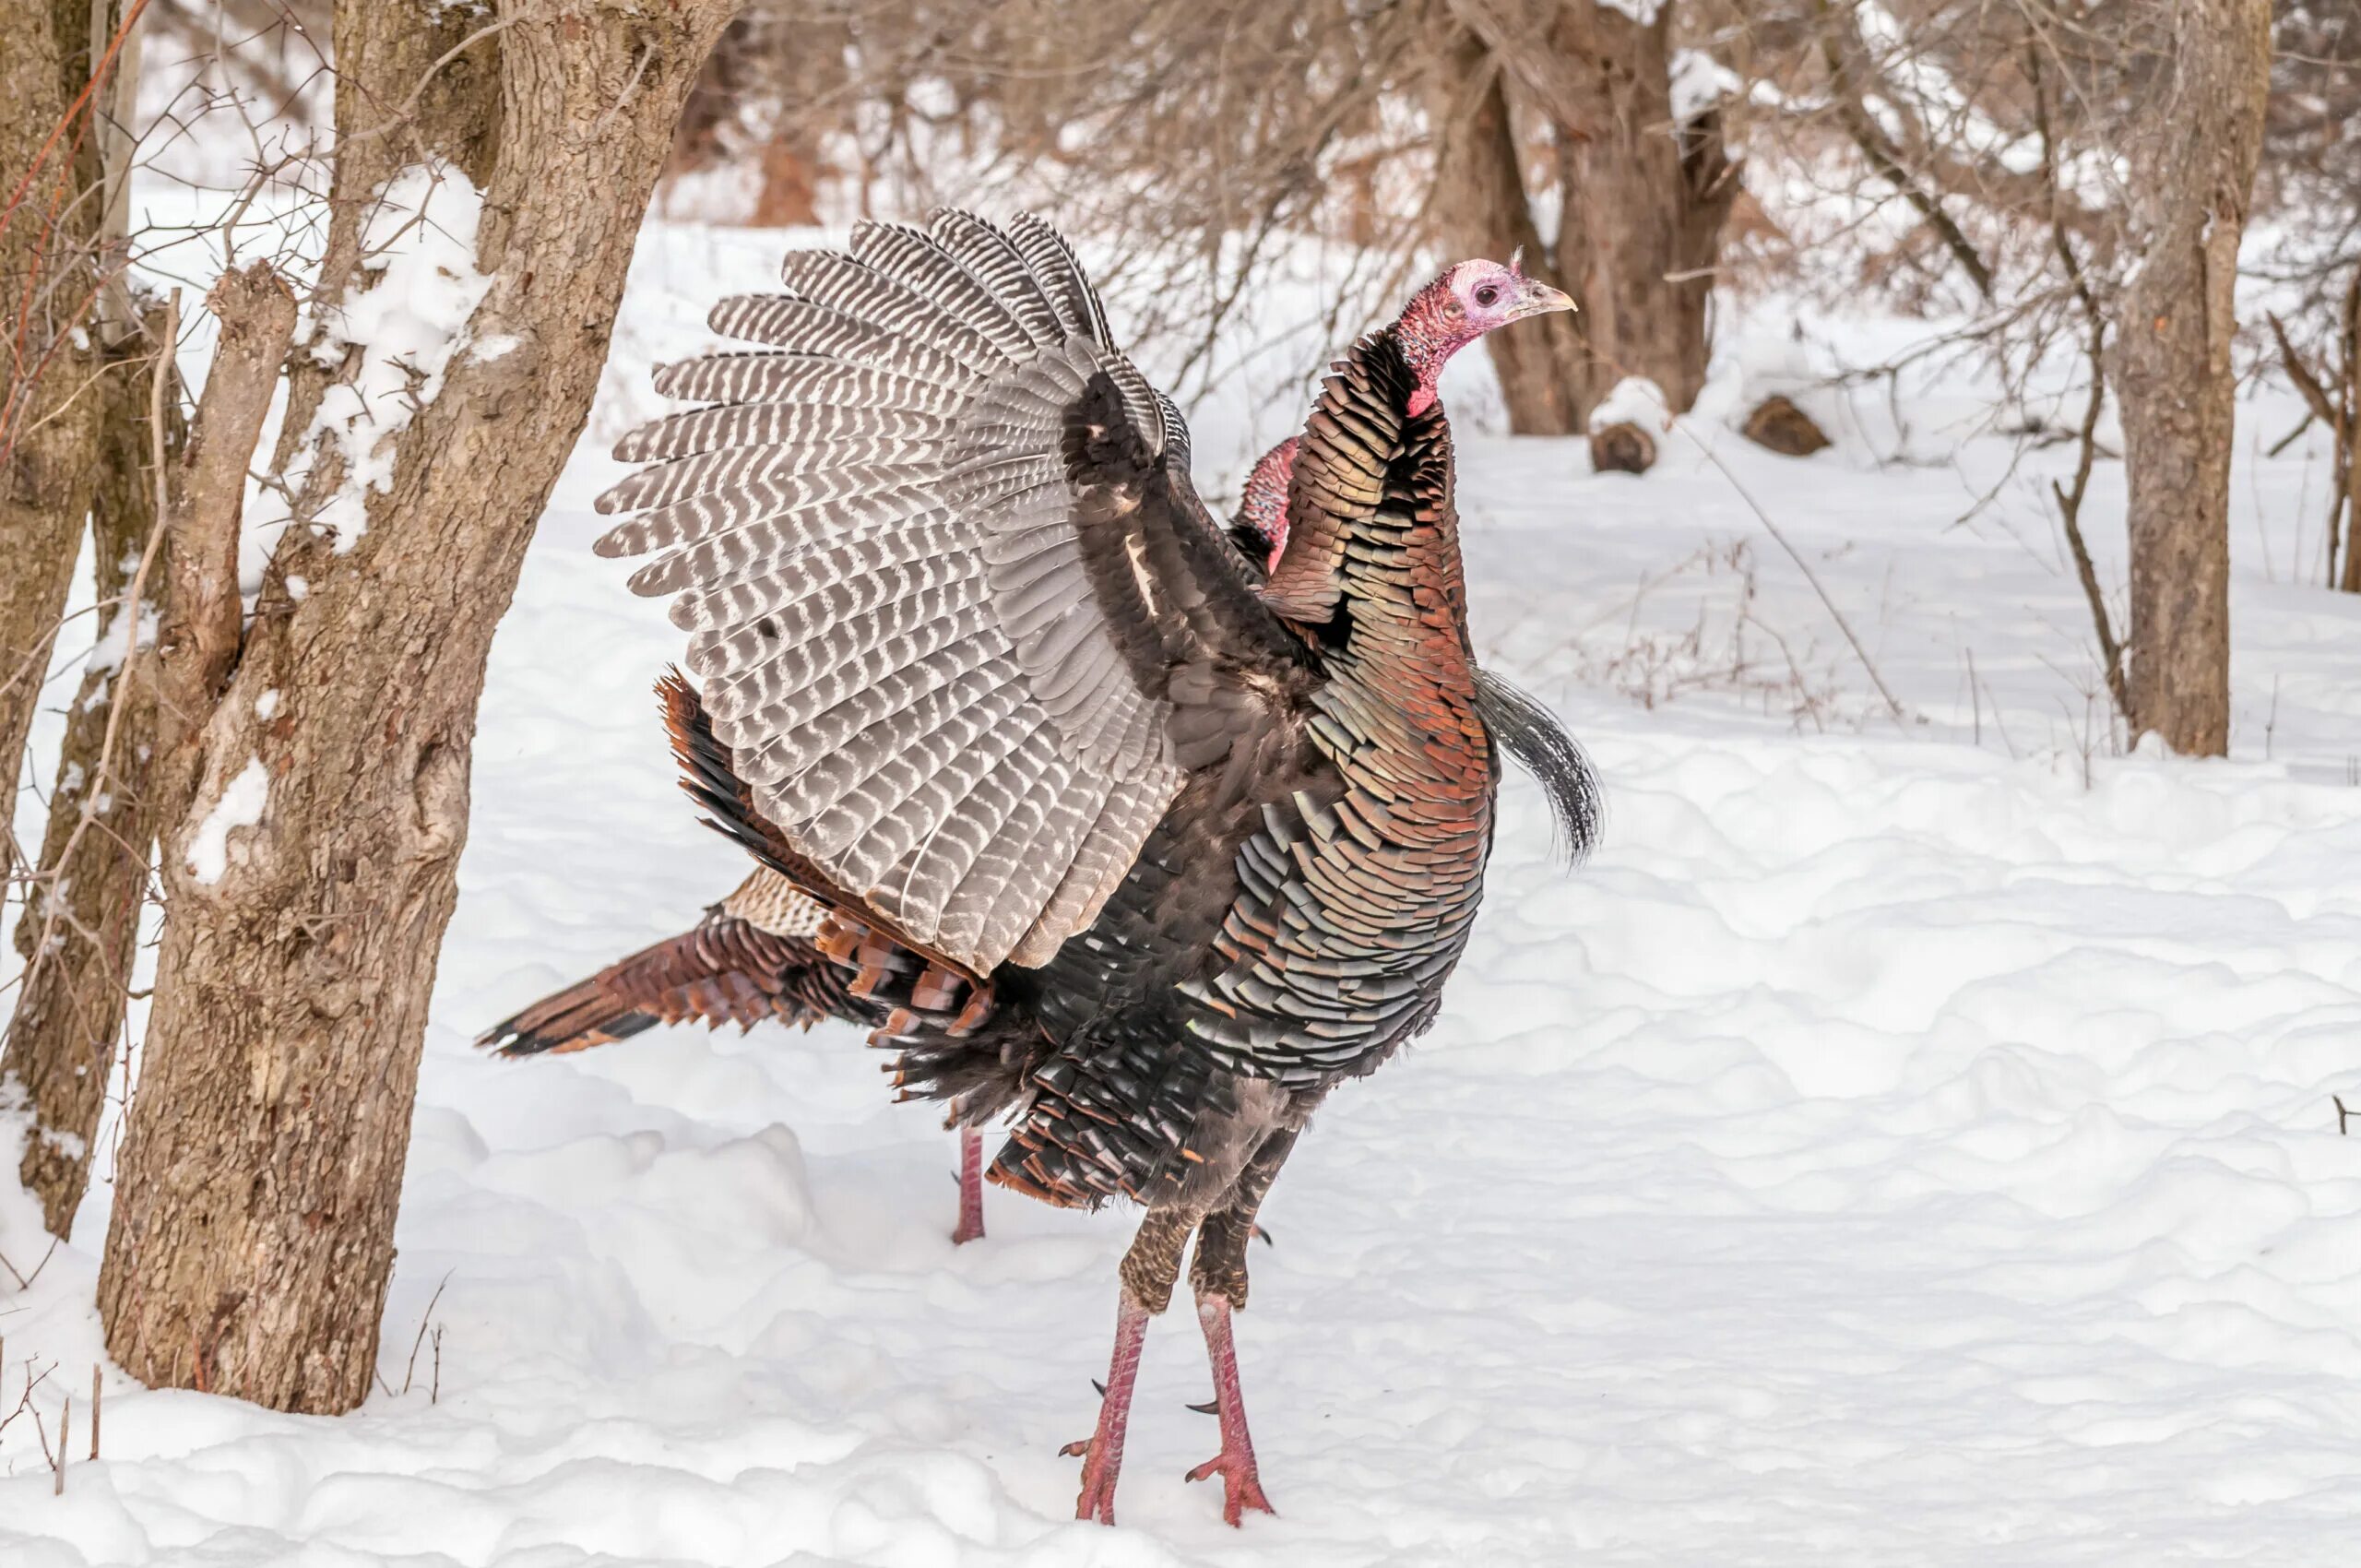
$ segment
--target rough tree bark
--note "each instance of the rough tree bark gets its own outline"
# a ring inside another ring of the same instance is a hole
[[[49,1230],[64,1238],[87,1187],[107,1084],[123,1028],[155,832],[150,774],[156,739],[150,645],[136,646],[148,612],[129,607],[129,592],[156,521],[150,377],[164,359],[162,315],[158,312],[147,335],[109,351],[110,371],[99,385],[101,442],[90,526],[99,600],[118,605],[100,624],[92,660],[71,704],[36,877],[14,935],[26,969],[6,1033],[6,1069],[23,1087],[32,1122],[19,1170],[24,1185],[42,1206]],[[178,450],[175,400],[167,394],[164,448]],[[151,570],[150,600],[162,582]]]
[[[46,0],[0,0],[0,327],[6,374],[0,380],[0,798],[14,805],[30,728],[72,576],[96,471],[97,399],[78,396],[97,368],[98,350],[84,327],[98,291],[99,269],[92,242],[101,220],[99,140],[59,138],[36,173],[36,162],[89,77],[91,6]],[[0,844],[11,844],[6,813],[0,813]]]
[[[99,1297],[111,1354],[143,1381],[227,1392],[284,1408],[334,1412],[359,1403],[372,1378],[428,997],[467,825],[469,757],[486,654],[545,497],[587,417],[635,237],[690,81],[734,6],[726,0],[544,0],[502,6],[496,40],[499,120],[477,244],[477,268],[491,283],[469,327],[475,350],[454,355],[442,387],[397,440],[390,489],[367,494],[367,530],[338,554],[300,527],[290,530],[228,675],[193,742],[191,806],[164,830],[167,930]],[[210,884],[192,873],[187,855],[201,824],[249,765],[268,780],[258,821],[226,834],[226,869]],[[179,566],[161,651],[166,690],[197,676],[223,584],[186,597]],[[338,30],[372,39],[425,26],[426,8],[344,0]]]
[[[2225,755],[2228,737],[2228,487],[2233,442],[2233,339],[2237,256],[2260,151],[2269,77],[2272,9],[2269,0],[2175,0],[2144,18],[2151,32],[2128,50],[2141,74],[2127,137],[2133,273],[2117,309],[2113,373],[2121,412],[2129,481],[2130,724],[2135,734],[2153,731],[2184,755]]]
[[[336,84],[334,115],[339,139],[330,177],[328,236],[318,275],[314,302],[321,310],[334,310],[363,276],[360,264],[363,230],[378,192],[404,168],[430,157],[446,160],[480,189],[486,184],[499,140],[502,103],[496,25],[490,7],[457,4],[420,6],[417,16],[384,16],[388,7],[338,4],[332,20]],[[288,406],[270,467],[282,471],[295,459],[327,387],[352,375],[350,354],[339,361],[302,355],[288,369]]]
[[[1659,5],[1647,23],[1613,6],[1570,0],[1560,6],[1553,41],[1581,116],[1560,126],[1564,204],[1557,242],[1557,263],[1576,302],[1588,357],[1575,397],[1584,414],[1626,375],[1654,381],[1676,412],[1688,410],[1703,385],[1710,348],[1707,314],[1723,226],[1740,184],[1724,147],[1718,112],[1711,108],[1685,124],[1675,121],[1671,95],[1671,5]]]

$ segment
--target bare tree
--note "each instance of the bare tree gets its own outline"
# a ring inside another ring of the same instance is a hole
[[[2361,0],[2296,0],[2274,6],[2276,28],[2272,82],[2256,195],[2256,209],[2285,218],[2258,270],[2292,298],[2271,319],[2282,366],[2306,400],[2309,416],[2327,427],[2332,445],[2330,493],[2323,531],[2324,581],[2346,592],[2361,592]]]
[[[23,1087],[31,1122],[19,1173],[53,1234],[65,1237],[89,1182],[109,1078],[123,1035],[136,943],[147,898],[156,821],[150,778],[155,734],[150,609],[134,601],[133,588],[155,529],[155,454],[179,448],[177,409],[171,388],[152,385],[166,364],[166,326],[160,311],[140,334],[109,350],[109,372],[100,383],[100,450],[89,530],[99,600],[105,610],[88,666],[70,705],[39,860],[14,936],[25,966],[6,1033],[6,1068]]]
[[[1503,66],[1481,39],[1455,24],[1440,49],[1428,110],[1436,143],[1434,227],[1443,248],[1473,255],[1505,245],[1524,254],[1527,269],[1557,287],[1568,286],[1533,217]],[[1581,321],[1574,314],[1547,315],[1525,335],[1496,334],[1486,344],[1501,386],[1512,430],[1520,434],[1579,434],[1596,395]]]
[[[2271,62],[2270,0],[2177,0],[2149,9],[2130,43],[2143,85],[2128,131],[2130,276],[2118,303],[2112,356],[2125,437],[2131,547],[2130,699],[2133,724],[2189,755],[2225,755],[2228,739],[2228,493],[2235,386],[2231,359],[2238,257],[2260,152]]]
[[[114,5],[89,7],[79,64],[88,72],[111,60],[84,101],[70,135],[98,148],[100,184],[89,195],[98,215],[92,256],[98,273],[74,317],[51,324],[88,339],[90,379],[82,390],[93,448],[86,501],[97,591],[98,635],[70,707],[38,862],[30,872],[14,942],[25,963],[5,1035],[5,1068],[23,1091],[31,1121],[19,1172],[53,1233],[65,1237],[87,1183],[106,1087],[124,1025],[132,958],[145,897],[153,828],[146,781],[154,732],[147,660],[153,611],[134,601],[134,582],[155,526],[151,419],[173,408],[153,379],[168,358],[162,312],[141,315],[121,274],[130,252],[128,213],[142,31],[137,13]],[[84,533],[77,525],[56,542],[69,559]]]
[[[732,21],[706,61],[685,107],[666,171],[671,178],[737,164],[753,176],[742,216],[751,224],[768,227],[816,224],[827,132],[847,128],[852,104],[845,56],[849,31],[841,19],[794,0],[754,0]]]
[[[1556,235],[1556,266],[1575,298],[1586,357],[1573,398],[1584,413],[1625,376],[1654,382],[1674,411],[1687,411],[1704,384],[1709,352],[1707,305],[1720,256],[1722,230],[1739,184],[1724,142],[1719,106],[1711,100],[1676,109],[1672,87],[1674,7],[1670,4],[1621,6],[1570,0],[1560,6],[1534,77],[1548,69],[1561,178],[1562,214]]]
[[[1831,142],[1853,150],[1853,183],[1834,188],[1856,236],[1887,231],[1888,247],[1857,237],[1850,247],[1889,268],[1967,286],[1928,290],[1932,303],[1971,315],[1947,340],[1990,355],[2010,380],[2011,424],[2028,443],[2070,438],[2079,451],[2072,479],[2055,487],[2063,533],[2092,615],[2101,674],[2128,736],[2153,731],[2184,753],[2220,754],[2228,731],[2227,480],[2233,445],[2232,356],[2240,244],[2258,196],[2361,213],[2350,196],[2321,201],[2355,164],[2335,103],[2361,101],[2343,55],[2344,0],[2285,6],[2278,21],[2295,46],[2280,75],[2306,84],[2272,118],[2286,167],[2259,193],[2255,182],[2272,82],[2272,7],[2262,0],[2167,0],[2095,5],[2083,0],[1930,0],[1875,7],[1845,0],[1797,0],[1742,18],[1743,56],[1803,168],[1824,167]],[[2130,493],[2129,613],[2118,613],[2088,546],[2086,507],[2105,400],[2112,395],[2121,413]],[[2307,220],[2299,268],[2320,288],[2331,339],[2352,247]],[[2082,359],[2087,379],[2078,408],[2059,420],[2021,401],[2036,369],[2068,353]]]
[[[67,593],[97,469],[100,398],[88,395],[101,373],[101,354],[86,323],[107,270],[94,245],[105,200],[100,142],[72,130],[89,122],[71,113],[104,85],[92,80],[94,63],[109,54],[111,7],[34,0],[6,0],[0,11],[0,330],[6,334],[6,374],[0,394],[0,786],[13,803],[30,727]]]
[[[338,77],[332,229],[314,306],[321,338],[290,357],[295,300],[266,266],[225,275],[212,300],[223,337],[171,486],[172,587],[159,648],[164,937],[99,1296],[110,1353],[144,1382],[222,1391],[284,1408],[333,1412],[359,1403],[372,1378],[428,997],[466,829],[470,745],[489,643],[550,488],[586,419],[635,238],[691,82],[733,8],[728,0],[515,0],[493,12],[342,0],[335,14]],[[250,618],[242,615],[234,564],[246,457],[282,374],[290,412],[267,488],[291,508]],[[397,343],[381,337],[386,311],[426,282],[454,315]]]

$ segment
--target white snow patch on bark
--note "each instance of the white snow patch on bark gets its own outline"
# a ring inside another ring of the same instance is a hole
[[[343,480],[312,519],[316,528],[333,530],[338,552],[349,550],[367,528],[367,494],[391,489],[398,434],[440,394],[453,356],[469,342],[468,325],[492,283],[476,267],[476,244],[481,208],[481,195],[461,170],[440,160],[407,168],[386,183],[364,228],[362,269],[374,277],[368,286],[322,315],[314,354],[335,363],[348,347],[362,350],[353,378],[330,386],[314,419],[312,432],[334,443],[345,463]]]
[[[228,835],[233,828],[253,826],[260,823],[267,802],[268,775],[257,757],[253,757],[230,783],[193,836],[186,853],[186,865],[194,880],[204,886],[219,884],[228,868]]]

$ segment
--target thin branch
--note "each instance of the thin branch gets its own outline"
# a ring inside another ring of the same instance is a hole
[[[2058,172],[2039,50],[2028,45],[2027,66],[2053,245],[2088,327],[2086,353],[2092,377],[2090,394],[2078,433],[2077,467],[2070,488],[2052,481],[2063,529],[2094,625],[2106,686],[2118,714],[2130,724],[2132,717],[2124,648],[2118,637],[2080,521],[2096,453],[2096,433],[2106,395],[2105,357],[2106,319],[2075,253],[2063,220],[2058,196]]]
[[[1911,714],[1886,682],[1872,657],[1813,568],[1765,509],[1708,443],[1696,434],[1684,419],[1670,422],[1725,478],[1767,532],[1801,573],[1838,628],[1885,703],[1896,725],[1906,724]]]
[[[1835,85],[1834,104],[1839,120],[1877,174],[1892,185],[1933,230],[1986,300],[1993,299],[1995,287],[1991,270],[1964,232],[1904,165],[1901,152],[1886,137],[1864,107],[1859,88],[1834,30],[1836,19],[1828,0],[1819,0],[1815,7],[1822,24],[1820,42],[1823,61]],[[1848,35],[1857,40],[1848,18],[1845,25]]]

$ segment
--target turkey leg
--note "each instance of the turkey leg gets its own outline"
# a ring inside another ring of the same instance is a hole
[[[1084,1456],[1083,1484],[1074,1517],[1114,1525],[1113,1501],[1121,1462],[1129,1412],[1150,1313],[1133,1301],[1127,1289],[1121,1294],[1113,1351],[1096,1430],[1091,1437],[1067,1444],[1060,1453],[1068,1456]]]
[[[1186,1479],[1195,1482],[1218,1474],[1225,1482],[1224,1518],[1232,1526],[1240,1526],[1244,1508],[1275,1514],[1260,1484],[1256,1461],[1246,1420],[1231,1329],[1232,1306],[1227,1298],[1217,1294],[1198,1297],[1196,1309],[1205,1336],[1223,1444],[1219,1454],[1189,1471]]]
[[[958,1223],[951,1237],[955,1245],[981,1239],[985,1233],[982,1203],[982,1185],[981,1133],[975,1128],[962,1125],[959,1130],[960,1154],[960,1201]]]
[[[1120,1267],[1121,1292],[1115,1344],[1097,1428],[1092,1437],[1064,1446],[1062,1455],[1085,1456],[1083,1483],[1075,1517],[1113,1525],[1113,1504],[1134,1384],[1148,1319],[1169,1306],[1182,1253],[1203,1211],[1199,1208],[1169,1206],[1150,1208]]]
[[[1207,1217],[1199,1231],[1191,1273],[1215,1387],[1215,1412],[1219,1419],[1222,1446],[1217,1455],[1188,1472],[1192,1482],[1219,1474],[1225,1484],[1224,1518],[1231,1526],[1240,1526],[1244,1509],[1275,1513],[1262,1488],[1244,1409],[1231,1324],[1234,1308],[1243,1307],[1247,1294],[1246,1244],[1254,1232],[1258,1208],[1296,1141],[1297,1129],[1284,1128],[1268,1134],[1247,1163],[1220,1208]]]

